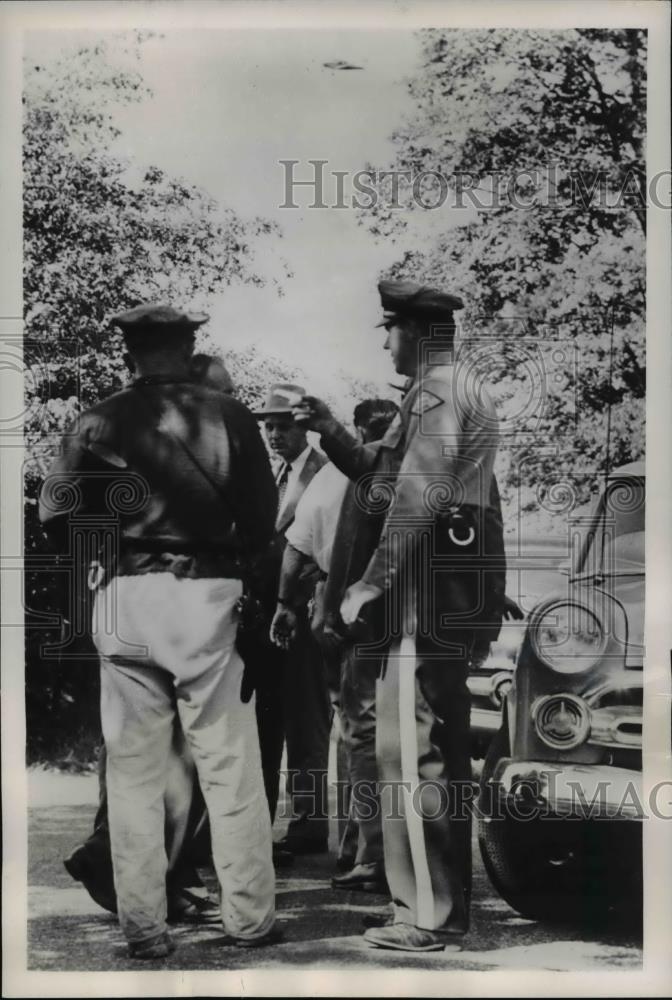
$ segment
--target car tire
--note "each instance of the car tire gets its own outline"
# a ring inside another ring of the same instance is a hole
[[[637,865],[641,873],[641,828],[631,823],[605,820],[573,820],[541,815],[522,821],[505,808],[501,794],[491,780],[498,761],[510,755],[508,730],[504,726],[496,735],[486,756],[481,777],[478,814],[478,831],[479,845],[485,868],[493,885],[503,899],[523,916],[533,919],[558,922],[587,923],[602,919],[607,911],[617,909],[626,901],[628,912],[634,915],[637,908]],[[622,875],[624,858],[631,860],[630,871],[635,876],[632,884],[625,885]],[[640,854],[636,853],[638,836],[640,843]]]

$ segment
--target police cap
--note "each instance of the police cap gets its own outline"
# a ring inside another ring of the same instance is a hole
[[[411,281],[384,280],[377,284],[385,314],[378,327],[387,325],[398,317],[414,317],[438,320],[451,320],[453,312],[463,308],[464,302],[459,296]]]
[[[130,334],[134,336],[159,336],[163,333],[176,333],[182,330],[185,334],[192,332],[209,319],[206,313],[189,313],[178,310],[169,305],[163,304],[143,304],[122,313],[113,316],[111,322],[119,327],[124,334]]]

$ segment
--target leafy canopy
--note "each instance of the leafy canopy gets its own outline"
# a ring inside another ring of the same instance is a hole
[[[391,179],[380,182],[378,204],[361,218],[379,238],[403,244],[419,213],[441,213],[441,200],[466,208],[444,226],[434,217],[430,235],[417,250],[402,252],[392,273],[459,291],[467,303],[462,322],[468,335],[489,337],[489,372],[505,414],[530,388],[528,371],[515,347],[530,339],[546,346],[568,344],[564,363],[545,364],[545,410],[521,421],[509,443],[507,482],[531,485],[584,472],[591,483],[606,460],[607,406],[611,404],[611,465],[640,458],[644,448],[645,175],[646,37],[641,30],[599,30],[571,31],[483,30],[432,30],[422,33],[423,65],[408,85],[416,111],[392,136],[398,155],[393,169],[410,171],[417,185],[399,183],[400,211],[391,206]],[[614,338],[613,372],[609,363],[612,321]],[[450,197],[440,176],[450,178]]]

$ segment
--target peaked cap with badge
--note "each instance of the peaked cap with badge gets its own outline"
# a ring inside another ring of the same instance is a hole
[[[452,322],[454,312],[464,307],[463,301],[459,296],[411,281],[384,280],[377,284],[385,317],[376,325],[380,327],[390,323],[398,318],[411,317],[420,317],[437,321]]]

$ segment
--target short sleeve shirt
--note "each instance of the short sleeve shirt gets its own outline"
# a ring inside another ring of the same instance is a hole
[[[297,505],[294,520],[286,534],[287,541],[304,555],[312,559],[324,573],[328,573],[339,514],[349,481],[347,477],[330,462],[321,468],[308,485]]]

